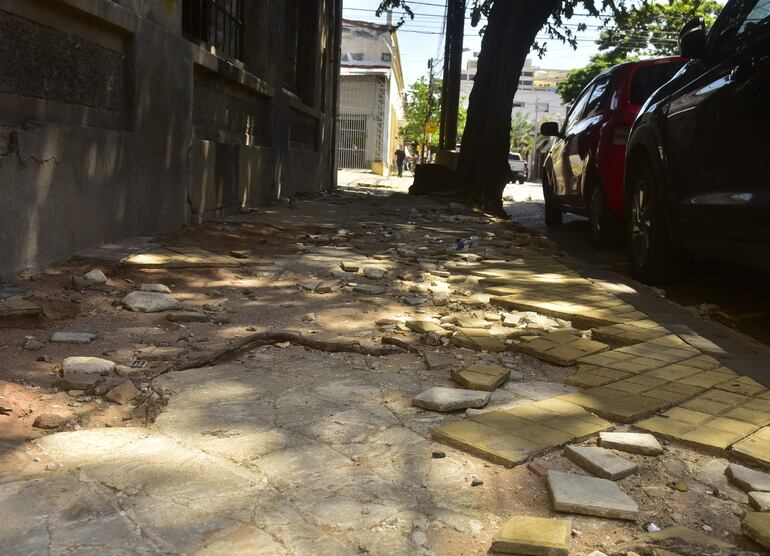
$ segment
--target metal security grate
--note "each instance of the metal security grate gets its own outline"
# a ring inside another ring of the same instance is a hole
[[[202,42],[215,48],[218,54],[234,58],[241,58],[243,47],[243,0],[183,0],[182,9],[182,25],[184,33],[189,39]]]
[[[356,76],[346,75],[341,77],[339,99],[338,136],[338,164],[339,168],[362,169],[371,169],[373,161],[382,161],[385,141],[385,110],[387,110],[387,83],[382,76]]]

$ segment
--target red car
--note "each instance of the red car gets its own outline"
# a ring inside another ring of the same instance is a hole
[[[561,225],[564,211],[590,217],[591,239],[596,243],[605,245],[620,242],[624,235],[620,225],[624,212],[624,174],[626,145],[631,127],[642,106],[652,94],[675,75],[686,62],[686,58],[672,57],[619,64],[597,76],[581,93],[572,106],[562,127],[554,122],[543,123],[540,134],[556,138],[544,163],[542,179],[545,202],[545,221],[548,226]]]

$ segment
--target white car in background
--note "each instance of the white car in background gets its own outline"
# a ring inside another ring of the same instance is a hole
[[[521,184],[524,184],[528,176],[528,165],[527,161],[523,159],[520,153],[512,153],[514,152],[508,154],[508,162],[511,170],[513,182],[517,181]]]

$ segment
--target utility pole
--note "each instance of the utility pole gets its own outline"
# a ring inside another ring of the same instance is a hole
[[[466,7],[466,0],[447,0],[447,12],[445,36],[444,69],[442,88],[442,102],[440,124],[440,136],[439,147],[449,150],[454,149],[457,143],[457,128],[460,98],[463,43]]]
[[[434,59],[430,58],[428,62],[429,76],[428,94],[427,103],[427,111],[424,129],[424,137],[423,146],[421,154],[421,163],[425,163],[426,159],[426,147],[429,142],[429,135],[427,128],[433,113],[433,102],[434,80]]]

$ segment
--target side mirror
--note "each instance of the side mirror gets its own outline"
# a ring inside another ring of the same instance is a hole
[[[686,23],[679,34],[678,43],[681,55],[686,58],[695,59],[699,59],[705,56],[707,49],[706,31],[705,24],[703,17],[695,17]]]
[[[559,124],[555,122],[544,122],[541,126],[540,130],[540,134],[544,136],[561,137],[561,132]]]

